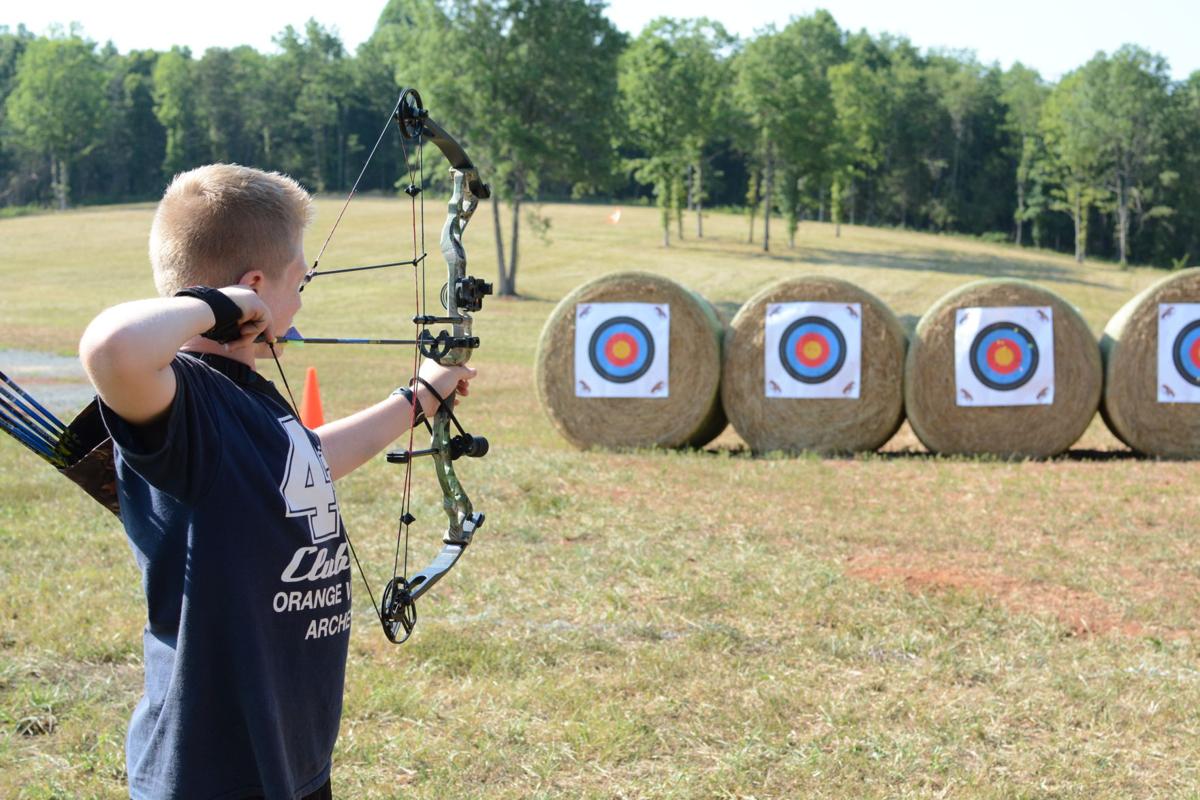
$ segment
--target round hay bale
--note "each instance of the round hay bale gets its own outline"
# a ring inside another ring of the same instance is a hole
[[[1174,339],[1173,329],[1186,324],[1172,319],[1184,316],[1183,310],[1170,306],[1177,303],[1200,304],[1200,267],[1172,274],[1158,281],[1127,302],[1111,319],[1105,328],[1100,342],[1104,360],[1105,380],[1101,406],[1102,417],[1115,436],[1135,450],[1150,455],[1177,458],[1200,458],[1200,403],[1178,401],[1194,391],[1186,382],[1169,374],[1173,363],[1167,364],[1168,374],[1162,377],[1159,372],[1159,322],[1170,327],[1167,335]]]
[[[1012,279],[992,279],[972,283],[948,293],[923,315],[909,344],[904,380],[906,415],[916,435],[931,452],[953,454],[990,454],[1005,457],[1048,457],[1065,451],[1082,435],[1097,411],[1102,383],[1102,371],[1098,343],[1080,314],[1056,293],[1031,283]],[[1032,405],[959,406],[955,361],[955,335],[959,308],[1050,307],[1053,329],[1053,401]]]
[[[727,336],[722,377],[722,402],[733,426],[754,452],[810,450],[821,453],[843,453],[876,449],[888,441],[903,422],[903,370],[907,336],[895,314],[876,296],[843,280],[818,276],[805,276],[778,281],[756,294],[737,312]],[[803,397],[771,397],[767,393],[766,340],[766,318],[771,304],[793,302],[826,302],[861,308],[861,366],[857,398]]]
[[[576,447],[701,447],[720,434],[726,424],[719,391],[722,341],[725,327],[713,306],[707,300],[669,279],[648,273],[628,272],[606,275],[585,284],[566,296],[551,313],[540,338],[536,362],[537,393],[545,412],[559,433]],[[577,307],[598,303],[645,303],[669,306],[668,378],[665,397],[578,397],[575,364]]]

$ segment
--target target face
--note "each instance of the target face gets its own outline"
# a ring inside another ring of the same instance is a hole
[[[1047,405],[1054,403],[1053,307],[974,307],[957,309],[955,317],[954,356],[956,405],[981,407],[994,406]]]
[[[575,345],[575,396],[582,398],[665,398],[669,396],[669,366],[670,308],[668,304],[622,302],[582,303],[576,306]]]
[[[1039,358],[1038,345],[1032,334],[1022,326],[1008,321],[989,325],[977,334],[971,346],[970,365],[977,379],[985,386],[1001,391],[1011,391],[1027,384],[1036,373]]]
[[[1200,386],[1200,319],[1193,321],[1184,327],[1176,337],[1172,350],[1173,358],[1176,368],[1183,379],[1194,386]]]
[[[764,329],[764,392],[766,397],[785,399],[859,399],[860,393],[862,334],[862,304],[856,303],[795,301],[768,304],[765,310]]]
[[[779,343],[779,354],[780,362],[788,374],[796,380],[810,384],[823,383],[838,373],[845,361],[846,355],[846,343],[845,338],[838,326],[829,320],[815,316],[807,316],[791,323],[784,331]]]
[[[1171,303],[1158,305],[1158,374],[1157,401],[1163,403],[1200,403],[1200,303]]]
[[[591,337],[588,348],[588,355],[594,370],[605,379],[617,383],[627,383],[635,381],[645,375],[654,359],[654,340],[647,327],[632,317],[622,316],[609,319],[596,328]]]

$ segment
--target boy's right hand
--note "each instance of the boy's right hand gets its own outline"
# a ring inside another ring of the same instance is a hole
[[[231,350],[253,345],[255,341],[260,335],[264,335],[267,341],[273,341],[275,337],[269,330],[272,319],[270,310],[265,302],[251,289],[244,286],[236,285],[221,288],[220,291],[236,303],[242,312],[242,316],[239,322],[241,335],[225,345]]]

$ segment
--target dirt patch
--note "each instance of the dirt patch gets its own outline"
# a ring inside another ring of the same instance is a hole
[[[1015,577],[978,563],[976,559],[956,555],[951,564],[927,554],[888,554],[873,553],[851,556],[847,561],[846,574],[878,584],[901,584],[913,594],[922,594],[955,591],[976,593],[1016,613],[1052,616],[1060,622],[1072,636],[1120,635],[1135,637],[1154,635],[1175,638],[1190,636],[1187,631],[1153,629],[1136,621],[1126,619],[1121,612],[1097,594],[1056,584]]]
[[[69,420],[92,399],[94,391],[88,382],[78,358],[36,351],[13,349],[0,349],[0,370],[6,374],[32,395],[43,405],[63,420]]]

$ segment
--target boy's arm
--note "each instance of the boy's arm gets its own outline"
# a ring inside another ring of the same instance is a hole
[[[170,407],[176,392],[175,374],[170,366],[180,346],[216,325],[215,314],[205,301],[190,297],[172,297],[129,302],[105,310],[91,322],[81,338],[80,355],[83,366],[102,401],[130,424],[145,424],[155,419]],[[269,310],[253,291],[242,287],[227,287],[221,291],[236,302],[242,311],[242,338],[228,344],[231,349],[249,344],[270,322]]]
[[[412,407],[404,396],[396,393],[381,402],[349,416],[331,422],[315,430],[321,441],[321,449],[333,480],[343,477],[376,455],[409,430],[412,419]],[[476,370],[466,366],[444,367],[426,360],[419,374],[434,387],[442,397],[449,397],[453,393],[464,397],[469,391],[469,382],[476,374]],[[437,410],[437,400],[422,386],[415,390],[414,395],[419,406],[431,415]]]

